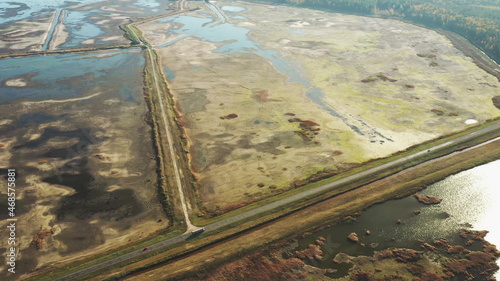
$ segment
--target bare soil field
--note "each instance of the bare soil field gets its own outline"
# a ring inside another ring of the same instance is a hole
[[[478,67],[443,36],[433,31],[398,21],[337,14],[305,9],[238,2],[216,1],[216,5],[223,18],[201,2],[189,2],[189,6],[202,8],[183,15],[144,24],[138,26],[157,49],[168,74],[168,84],[182,117],[181,123],[186,129],[192,171],[197,179],[197,190],[202,204],[209,212],[220,213],[291,188],[314,174],[334,174],[374,158],[384,157],[413,145],[466,128],[465,120],[476,120],[480,123],[500,115],[491,100],[500,90],[500,84],[496,78]]]

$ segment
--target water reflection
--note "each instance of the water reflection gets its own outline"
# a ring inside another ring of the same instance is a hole
[[[465,241],[459,237],[458,233],[464,229],[488,230],[487,241],[498,246],[500,242],[500,228],[497,224],[497,218],[500,213],[500,205],[497,201],[500,196],[499,182],[500,160],[498,160],[451,176],[430,186],[420,193],[427,195],[434,196],[444,199],[440,204],[430,206],[421,204],[412,196],[403,199],[390,201],[370,208],[359,217],[357,223],[342,223],[318,232],[299,241],[299,250],[304,249],[320,236],[327,238],[324,254],[324,259],[315,265],[324,268],[335,268],[340,270],[332,260],[336,254],[342,252],[352,255],[373,255],[374,251],[378,251],[391,247],[402,247],[420,250],[420,244],[417,240],[431,241],[442,238],[446,239],[452,244],[461,244]],[[356,232],[364,246],[350,242],[346,238],[351,232]],[[366,230],[370,230],[371,235],[366,235]],[[398,219],[404,222],[401,224],[396,223]],[[500,272],[495,276],[500,279]],[[416,211],[421,213],[415,216]]]

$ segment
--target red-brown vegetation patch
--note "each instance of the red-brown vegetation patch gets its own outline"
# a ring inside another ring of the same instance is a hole
[[[383,81],[385,82],[386,81],[392,82],[396,82],[399,80],[391,78],[386,75],[382,73],[378,73],[380,74],[375,75]]]
[[[42,249],[46,247],[46,243],[45,239],[49,237],[55,233],[55,228],[54,228],[47,230],[38,232],[34,237],[31,243],[31,245],[35,246],[37,250],[38,250]]]
[[[5,144],[1,143],[0,144],[0,148],[6,147],[5,146]]]
[[[319,126],[319,124],[313,121],[309,120],[305,120],[305,121],[300,122],[300,126],[308,129],[312,129],[311,130],[315,127]]]
[[[430,272],[426,272],[422,274],[419,279],[415,280],[418,281],[442,281],[446,280],[439,276],[434,273]]]
[[[437,249],[436,247],[431,245],[427,243],[423,243],[421,246],[421,248],[427,250],[432,251],[436,251]]]
[[[484,231],[468,230],[464,230],[464,231],[460,233],[460,236],[465,239],[480,241],[484,243],[486,243],[488,242],[484,240],[484,237],[487,235],[488,231]]]
[[[295,122],[303,122],[304,120],[300,118],[296,117],[294,118],[288,119],[288,122],[292,123]]]
[[[225,116],[221,116],[220,119],[234,119],[238,117],[238,114],[234,113],[230,113],[232,114],[229,114]]]
[[[422,253],[414,250],[400,248],[402,249],[396,249],[392,250],[392,252],[395,258],[395,260],[402,263],[413,262],[420,260],[422,257]]]
[[[333,150],[332,156],[339,156],[343,154],[343,152],[339,150],[335,150],[334,152]]]
[[[489,253],[495,256],[496,257],[500,257],[500,251],[497,249],[495,245],[487,244],[489,245],[484,246],[483,249],[484,252]]]
[[[500,109],[500,95],[498,96],[496,96],[492,98],[492,101],[495,107],[498,107],[496,108]]]
[[[421,195],[417,193],[418,194],[414,194],[414,197],[421,203],[428,205],[435,204],[439,204],[442,200],[442,199],[432,196]]]
[[[280,101],[280,100],[269,98],[269,90],[261,90],[259,91],[255,91],[252,96],[252,98],[253,98],[259,102],[276,102]]]
[[[290,112],[286,113],[285,114],[285,115],[290,116],[294,116],[297,114]]]
[[[222,212],[217,215],[219,215],[223,213],[225,213],[242,207],[246,206],[246,205],[254,202],[258,200],[249,200],[251,201],[237,203],[226,206],[222,211]]]
[[[477,264],[484,264],[490,262],[490,261],[495,259],[496,258],[492,255],[487,253],[476,251],[468,254],[467,254],[466,258]]]
[[[377,279],[371,274],[367,272],[358,272],[352,275],[351,274],[350,280],[353,281],[375,281],[380,279]]]
[[[365,78],[361,80],[361,82],[366,83],[373,82],[378,80],[378,78],[374,77],[367,77],[369,78]]]
[[[297,258],[304,260],[304,259],[315,260],[321,260],[323,259],[322,255],[323,253],[320,246],[318,245],[313,244],[309,244],[307,249],[300,251],[296,251],[295,253]]]
[[[358,243],[360,241],[358,236],[357,233],[353,232],[354,233],[350,233],[347,237],[347,239],[351,241],[351,242]]]
[[[457,274],[468,274],[467,269],[472,267],[474,265],[472,261],[465,259],[457,259],[455,260],[451,260],[444,263],[444,267],[445,265],[452,273]]]
[[[385,251],[381,251],[377,253],[377,259],[381,260],[386,259],[390,259],[394,258],[394,253],[390,250],[383,250]]]
[[[387,81],[392,82],[396,82],[399,80],[390,77],[382,73],[379,73],[375,75],[377,76],[372,76],[362,79],[361,82],[366,83],[374,82],[380,80],[384,81],[385,82]]]
[[[325,171],[323,172],[319,172],[316,174],[304,180],[299,180],[295,181],[292,183],[292,187],[296,188],[297,187],[303,186],[309,183],[316,182],[323,179],[339,174],[335,171]]]
[[[306,141],[311,141],[311,142],[315,140],[315,136],[319,134],[320,128],[319,129],[319,124],[313,121],[309,120],[304,120],[300,118],[296,117],[287,120],[291,123],[297,122],[301,123],[299,125],[300,131],[296,131],[296,133],[300,136]]]
[[[277,280],[299,280],[304,278],[307,273],[304,271],[304,262],[296,258],[284,259],[277,255],[265,256],[260,253],[238,259],[209,271],[192,278],[184,279],[186,281],[197,281],[201,280],[208,281],[222,281],[245,280],[274,281]]]
[[[438,116],[440,116],[444,115],[444,111],[436,109],[434,109],[430,110]]]
[[[450,245],[446,239],[439,239],[441,240],[437,240],[433,241],[433,244],[439,247],[441,247],[447,249],[451,246]]]
[[[460,258],[463,258],[465,254],[470,253],[470,251],[465,248],[464,247],[459,245],[454,245],[456,246],[450,246],[452,247],[448,248],[448,253],[455,255]]]
[[[428,271],[421,265],[419,264],[411,264],[407,269],[412,275],[416,276],[420,276],[426,272]]]
[[[417,53],[417,56],[425,58],[429,58],[432,59],[436,58],[436,55],[434,54],[423,54],[419,53],[418,55]]]

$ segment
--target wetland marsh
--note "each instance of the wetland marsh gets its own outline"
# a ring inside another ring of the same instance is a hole
[[[18,274],[27,273],[38,267],[87,255],[145,237],[169,224],[158,196],[155,154],[151,140],[151,128],[146,122],[147,111],[142,90],[142,71],[145,61],[139,50],[95,52],[91,54],[67,54],[5,59],[1,60],[0,69],[8,75],[2,77],[0,89],[0,167],[15,167],[19,175],[18,204],[17,208],[19,253]],[[5,250],[7,246],[2,240],[0,248]],[[7,208],[4,199],[0,206]],[[1,213],[3,224],[6,213]]]
[[[119,26],[147,16],[166,15],[135,25],[153,45],[158,56],[177,112],[177,124],[184,130],[186,147],[195,195],[188,204],[192,216],[214,216],[319,179],[337,174],[375,158],[385,157],[414,145],[499,117],[491,98],[499,95],[500,83],[496,78],[478,67],[445,37],[431,30],[398,21],[332,13],[308,9],[233,1],[202,2],[189,0],[184,14],[165,15],[174,9],[169,1],[131,0],[105,2],[94,0],[71,2],[55,0],[43,5],[38,1],[0,3],[0,52],[10,57],[0,59],[0,170],[15,167],[19,173],[19,266],[21,274],[52,264],[71,261],[136,241],[168,228],[172,223],[158,191],[158,169],[144,93],[145,53],[129,44]],[[88,52],[15,57],[14,52],[64,50],[118,45],[123,48]],[[0,241],[0,250],[6,251],[5,241]],[[5,267],[0,267],[0,276],[5,276]]]
[[[201,6],[196,2],[188,2],[201,9],[182,15],[174,16],[139,25],[158,52],[167,71],[168,86],[178,106],[187,135],[192,171],[196,177],[199,195],[206,208],[217,213],[287,190],[314,174],[333,174],[372,159],[386,156],[416,144],[467,128],[469,120],[484,121],[498,116],[498,109],[491,103],[500,86],[498,80],[475,65],[472,60],[457,50],[447,38],[431,30],[398,21],[339,14],[289,7],[231,1],[219,1],[210,5]]]

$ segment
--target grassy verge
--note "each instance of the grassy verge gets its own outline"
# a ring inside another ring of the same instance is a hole
[[[128,49],[134,46],[126,45],[112,45],[108,46],[91,47],[83,48],[76,48],[56,50],[44,51],[26,51],[22,52],[8,53],[0,54],[0,59],[10,58],[14,58],[30,56],[49,55],[55,54],[74,53],[78,53],[98,51],[103,50],[124,49]]]
[[[142,44],[143,40],[140,37],[141,32],[133,25],[135,24],[128,24],[124,25],[120,25],[119,28],[125,32],[125,37],[131,41],[131,45],[138,45]]]
[[[482,52],[465,38],[455,33],[448,31],[438,29],[437,32],[447,37],[451,41],[455,48],[456,48],[462,52],[467,56],[473,59],[473,60],[476,65],[495,77],[500,81],[500,72],[498,64]]]

